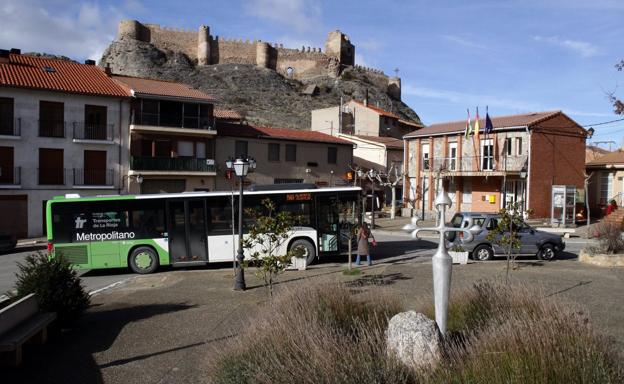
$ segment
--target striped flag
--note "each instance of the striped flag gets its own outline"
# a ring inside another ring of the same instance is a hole
[[[470,116],[469,109],[467,109],[467,113],[468,117],[467,118],[467,122],[465,130],[465,138],[467,138],[473,133],[472,130],[471,120]]]
[[[479,116],[478,107],[476,107],[476,114],[474,128],[474,132],[476,141],[479,142],[480,136],[479,137],[480,131],[480,127]]]

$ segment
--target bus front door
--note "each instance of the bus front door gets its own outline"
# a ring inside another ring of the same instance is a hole
[[[316,196],[316,207],[317,231],[319,239],[319,254],[324,253],[337,253],[339,250],[339,223],[338,200],[336,195],[328,195],[324,196]]]
[[[205,263],[208,261],[206,237],[206,225],[205,206],[203,200],[186,200],[184,201],[169,201],[168,205],[169,213],[169,247],[170,259],[172,264]]]

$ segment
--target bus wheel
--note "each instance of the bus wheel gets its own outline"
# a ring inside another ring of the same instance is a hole
[[[311,265],[316,257],[316,252],[315,248],[312,243],[311,244],[308,240],[298,239],[291,244],[291,249],[301,248],[303,252],[302,257],[306,257],[306,264]]]
[[[130,256],[129,261],[129,265],[131,270],[136,273],[141,274],[146,274],[153,273],[157,269],[159,264],[158,257],[156,253],[152,248],[146,247],[139,247],[134,249]]]

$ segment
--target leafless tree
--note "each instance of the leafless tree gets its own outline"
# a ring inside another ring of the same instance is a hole
[[[377,182],[382,186],[391,188],[391,219],[395,220],[396,202],[396,189],[397,185],[401,182],[403,175],[403,171],[393,163],[385,172],[381,172],[377,174]]]

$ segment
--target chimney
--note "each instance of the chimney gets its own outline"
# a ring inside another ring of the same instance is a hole
[[[10,51],[11,55],[12,54],[20,55],[21,53],[21,49],[17,48],[11,48]]]
[[[89,59],[85,60],[84,64],[87,65],[89,65],[94,66],[95,64],[95,60],[94,60]]]
[[[368,89],[366,89],[364,101],[364,106],[366,106],[367,108],[368,104]]]
[[[9,55],[9,50],[1,49],[0,50],[0,64],[8,64],[10,60]]]
[[[107,63],[104,68],[104,70],[105,74],[110,76],[112,73],[111,69],[109,64]]]

